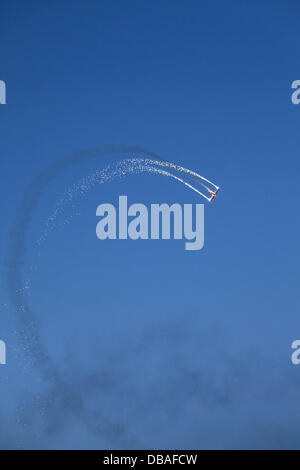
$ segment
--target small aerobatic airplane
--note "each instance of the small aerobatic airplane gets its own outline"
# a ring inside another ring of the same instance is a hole
[[[182,181],[208,201],[210,202],[219,195],[218,194],[220,187],[213,183],[211,181],[195,172],[191,170],[188,170],[184,168],[174,164],[172,164],[172,166],[182,172],[185,172],[189,178],[196,182],[199,185],[206,190],[209,194],[208,195],[205,191],[203,192],[199,190],[195,187],[190,184],[186,181]]]
[[[218,188],[217,186],[215,191],[213,191],[207,188],[208,192],[212,195],[209,200],[211,201],[216,197],[218,196],[219,186]]]
[[[210,195],[211,196],[208,196],[205,194],[201,192],[200,193],[202,196],[210,202],[219,195],[218,194],[220,188],[205,178],[197,175],[197,178],[193,177],[194,180],[203,187],[207,190]],[[209,183],[214,189],[214,190],[208,187],[206,183]],[[203,182],[204,180],[205,182],[204,184]]]

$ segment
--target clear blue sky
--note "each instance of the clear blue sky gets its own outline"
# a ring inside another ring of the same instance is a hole
[[[127,1],[13,1],[1,3],[0,27],[1,79],[7,82],[7,104],[0,107],[1,199],[1,282],[0,339],[7,341],[8,364],[0,367],[0,448],[298,448],[300,369],[290,363],[291,342],[300,337],[299,304],[299,189],[300,107],[291,104],[291,82],[299,78],[299,6],[296,1]],[[28,299],[39,324],[42,348],[47,352],[55,374],[48,377],[44,366],[27,358],[32,338],[26,347],[20,340],[21,326],[7,291],[5,256],[16,211],[28,183],[60,156],[106,144],[138,145],[200,173],[222,186],[219,199],[205,206],[205,246],[200,252],[186,252],[181,241],[100,241],[95,237],[96,207],[103,202],[116,202],[118,194],[127,194],[130,202],[200,203],[199,197],[176,182],[154,175],[133,176],[97,187],[65,207],[39,253],[34,249],[49,215],[67,187],[116,158],[89,160],[60,174],[42,193],[28,231],[28,247],[22,272],[24,282],[30,278]]]

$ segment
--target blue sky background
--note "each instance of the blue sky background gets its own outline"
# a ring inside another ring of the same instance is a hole
[[[296,1],[126,1],[2,2],[0,20],[1,79],[7,82],[7,104],[0,107],[1,197],[1,272],[0,338],[7,342],[8,364],[0,367],[0,448],[299,448],[299,409],[300,369],[290,363],[291,342],[300,336],[299,305],[299,185],[300,107],[291,104],[291,83],[299,78],[299,6]],[[184,251],[184,241],[100,241],[95,237],[96,207],[103,202],[117,203],[118,194],[127,194],[130,202],[203,203],[197,195],[173,180],[153,175],[138,175],[97,187],[65,206],[48,238],[37,251],[36,242],[52,209],[68,187],[116,158],[89,160],[60,174],[42,193],[28,232],[28,249],[22,270],[24,282],[30,279],[29,302],[39,322],[41,344],[51,360],[52,375],[27,355],[32,339],[26,347],[20,340],[21,327],[7,291],[5,259],[16,210],[30,181],[60,156],[107,144],[138,145],[197,172],[222,186],[219,199],[205,206],[205,247],[199,252]]]

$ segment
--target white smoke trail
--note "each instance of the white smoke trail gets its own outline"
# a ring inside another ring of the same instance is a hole
[[[180,177],[170,172],[158,167],[172,168],[172,169],[196,178],[197,183],[203,185],[206,189],[210,189],[197,180],[201,179],[207,182],[217,189],[218,187],[205,178],[193,171],[178,165],[169,162],[157,161],[147,158],[130,158],[119,161],[114,165],[109,165],[103,169],[94,172],[83,178],[78,182],[74,184],[66,190],[56,204],[54,209],[44,224],[44,230],[37,242],[38,247],[45,241],[49,234],[57,225],[56,221],[58,216],[62,213],[67,204],[72,202],[76,196],[85,194],[93,187],[97,184],[102,184],[111,181],[116,178],[122,178],[130,174],[139,174],[145,172],[158,174],[172,178],[181,183],[201,196],[210,201],[208,197],[192,185]],[[78,212],[64,220],[63,224],[69,224],[72,217],[80,215]]]

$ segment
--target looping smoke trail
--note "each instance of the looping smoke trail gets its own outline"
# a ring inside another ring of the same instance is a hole
[[[168,162],[156,154],[135,146],[106,146],[87,151],[82,151],[75,154],[66,156],[55,161],[43,172],[36,176],[26,189],[24,196],[17,210],[13,225],[9,234],[9,244],[6,261],[8,291],[19,320],[22,345],[25,354],[38,369],[46,382],[55,390],[56,400],[59,404],[64,404],[64,411],[69,414],[77,411],[77,415],[89,428],[93,428],[95,433],[100,433],[98,422],[91,422],[90,418],[85,417],[86,411],[83,405],[83,400],[79,393],[74,392],[71,386],[67,384],[56,368],[42,344],[39,331],[39,322],[29,305],[28,300],[22,285],[22,268],[27,248],[26,236],[34,211],[45,188],[52,181],[62,172],[73,165],[89,160],[110,155],[112,156],[125,154],[140,155],[149,159],[163,166],[175,169],[181,172],[195,176],[199,175],[175,164]],[[158,169],[153,167],[150,171],[173,177],[195,190],[192,186],[185,182],[180,178],[164,170]],[[77,409],[74,405],[74,400],[77,404]]]

